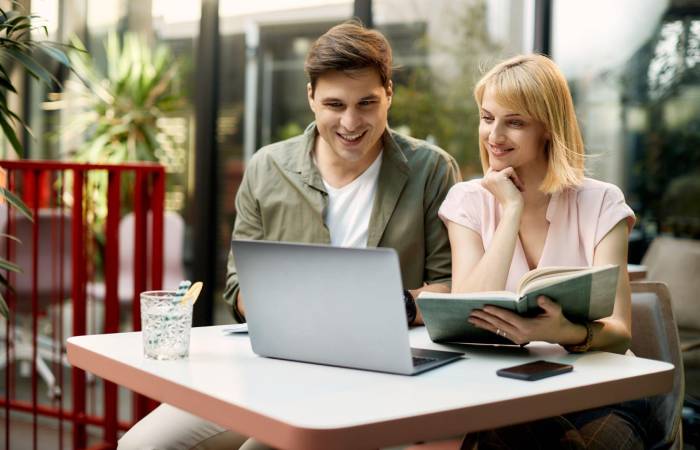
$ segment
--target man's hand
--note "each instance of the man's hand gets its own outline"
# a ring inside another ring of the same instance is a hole
[[[450,289],[447,285],[440,283],[435,283],[433,284],[426,284],[419,289],[409,290],[415,301],[421,292],[426,292],[449,293]],[[420,310],[417,306],[417,311],[415,321],[414,319],[413,325],[423,325],[424,323]]]
[[[236,308],[240,314],[241,316],[245,317],[245,309],[244,305],[240,291],[239,291],[236,298]]]

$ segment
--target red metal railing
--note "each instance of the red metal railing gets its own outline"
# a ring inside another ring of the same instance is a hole
[[[56,448],[63,448],[63,429],[69,423],[72,427],[72,448],[78,449],[90,447],[115,448],[118,432],[146,414],[154,405],[152,400],[133,394],[131,420],[119,420],[118,386],[102,380],[102,394],[92,392],[97,382],[88,383],[85,372],[76,368],[69,369],[70,384],[64,378],[66,322],[72,322],[70,335],[84,335],[87,331],[111,333],[120,331],[119,275],[119,225],[121,216],[131,206],[135,216],[133,256],[134,277],[131,307],[131,325],[134,330],[140,329],[139,293],[144,290],[161,288],[163,269],[163,230],[165,171],[163,167],[155,164],[135,164],[113,165],[68,163],[48,161],[0,161],[0,165],[6,172],[7,187],[27,203],[34,218],[34,223],[27,222],[11,208],[1,214],[5,233],[24,236],[25,242],[20,244],[3,237],[1,246],[3,258],[19,263],[25,272],[19,275],[3,271],[12,288],[4,291],[10,311],[9,318],[0,324],[0,336],[5,335],[0,347],[0,368],[4,366],[4,397],[0,398],[0,404],[4,409],[4,448],[11,448],[11,421],[23,413],[31,415],[33,449],[39,448],[39,429],[49,417],[57,431]],[[104,306],[89,308],[87,303],[95,301],[87,286],[96,280],[104,280]],[[102,438],[88,436],[88,426],[102,428]],[[44,397],[38,390],[40,379],[50,388]],[[31,384],[24,387],[22,372],[29,372]],[[95,410],[98,400],[102,400],[102,411]],[[152,216],[150,233],[148,216]]]

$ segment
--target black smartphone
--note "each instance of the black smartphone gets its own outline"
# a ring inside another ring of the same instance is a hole
[[[505,377],[514,378],[524,380],[532,381],[573,371],[573,366],[568,364],[564,364],[546,361],[544,360],[539,360],[533,362],[497,370],[497,375]]]

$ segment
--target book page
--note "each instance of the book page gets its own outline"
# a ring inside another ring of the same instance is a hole
[[[562,274],[550,274],[549,276],[531,281],[524,289],[523,298],[527,299],[528,310],[537,307],[537,296],[545,295],[561,305],[564,315],[573,321],[596,320],[610,315],[614,306],[618,269],[617,265],[607,265],[581,269]]]
[[[520,279],[518,283],[516,292],[522,293],[524,287],[533,280],[551,276],[554,275],[576,272],[587,269],[589,267],[580,267],[558,266],[552,266],[548,267],[536,268],[524,274]]]
[[[605,266],[582,267],[552,267],[539,269],[529,272],[523,276],[518,287],[518,291],[521,295],[525,295],[533,290],[553,283],[557,283],[589,273],[595,273],[602,272],[614,266],[612,265],[603,265]]]
[[[522,288],[521,295],[525,295],[544,286],[546,286],[557,283],[580,276],[583,272],[579,270],[562,273],[551,273],[542,277],[538,277],[532,280],[524,286]]]
[[[512,302],[517,300],[519,296],[512,292],[508,291],[488,291],[484,292],[462,293],[447,293],[421,292],[417,298],[431,298],[444,299],[467,300],[483,300]]]
[[[564,282],[550,284],[546,283],[542,283],[538,280],[531,284],[540,284],[539,288],[528,287],[528,293],[523,296],[527,299],[528,310],[534,310],[539,312],[539,307],[537,303],[537,296],[544,295],[561,306],[563,315],[571,321],[578,322],[587,320],[589,309],[589,301],[591,289],[591,274],[585,274],[582,276],[573,276]]]

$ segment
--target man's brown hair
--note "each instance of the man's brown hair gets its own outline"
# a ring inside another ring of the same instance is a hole
[[[356,20],[352,20],[332,27],[312,45],[305,62],[305,70],[309,78],[313,96],[318,78],[325,73],[332,71],[354,71],[369,68],[374,68],[380,77],[382,85],[387,88],[390,82],[392,73],[392,50],[386,38],[378,31],[365,28],[361,23]]]

